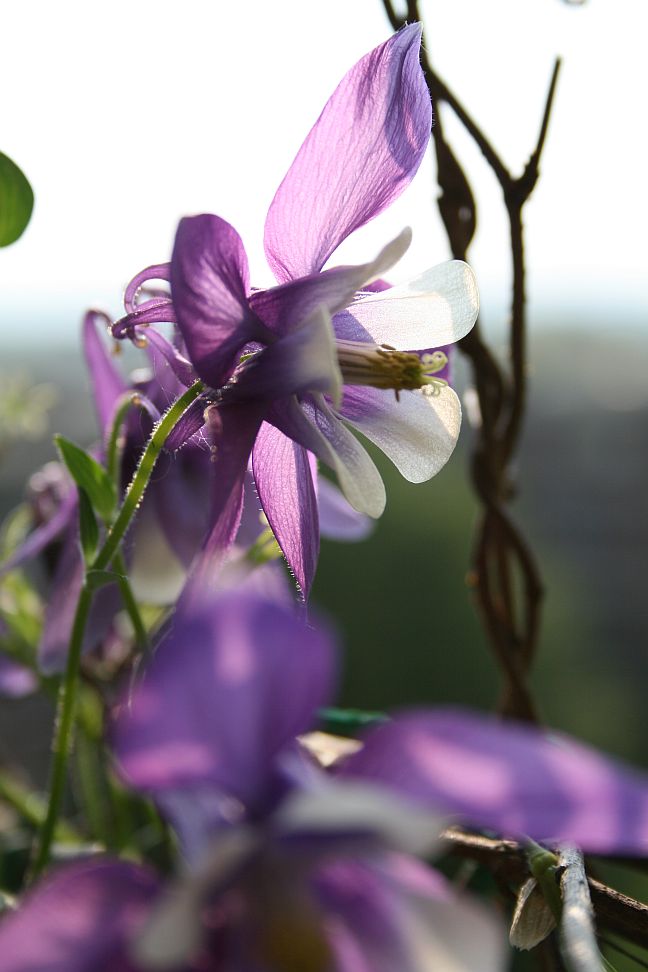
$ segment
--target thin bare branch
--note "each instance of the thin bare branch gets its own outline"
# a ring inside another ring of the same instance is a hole
[[[574,847],[563,846],[559,855],[559,866],[562,871],[560,883],[563,906],[560,927],[560,945],[563,956],[570,972],[605,972],[603,960],[598,948],[594,919],[594,913],[582,853]]]

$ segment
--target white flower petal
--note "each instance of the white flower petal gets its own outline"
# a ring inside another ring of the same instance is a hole
[[[299,791],[285,801],[276,819],[283,831],[333,834],[338,831],[344,835],[356,831],[376,836],[384,846],[411,854],[425,855],[431,852],[437,844],[443,825],[441,817],[412,803],[383,787],[370,783],[346,779],[340,783],[327,779],[324,785],[316,789]]]
[[[350,424],[361,432],[388,456],[407,480],[414,483],[426,482],[440,471],[454,450],[460,430],[461,410],[459,399],[451,388],[444,386],[436,396],[417,392],[402,391],[398,402],[392,391],[365,387],[347,387],[340,414]]]
[[[469,266],[461,261],[451,261],[431,268],[415,278],[390,289],[363,297],[347,308],[377,344],[389,344],[399,350],[419,350],[436,347],[456,342],[465,336],[473,326],[479,310],[478,290],[473,272]]]
[[[343,494],[354,509],[373,518],[381,516],[386,504],[385,488],[379,473],[367,451],[327,405],[322,395],[314,395],[308,400],[298,403],[295,397],[289,402],[289,412],[268,414],[268,420],[292,439],[298,442],[324,462],[335,472]]]
[[[433,969],[445,972],[504,972],[508,966],[504,931],[496,913],[475,901],[459,897],[449,900],[432,899],[412,896],[407,907],[403,911],[403,931],[409,946],[408,972],[426,972]]]

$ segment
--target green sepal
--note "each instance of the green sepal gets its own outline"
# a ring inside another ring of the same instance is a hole
[[[115,486],[105,470],[94,458],[74,443],[60,435],[54,435],[55,443],[68,470],[79,488],[85,492],[92,507],[103,521],[109,521],[116,507],[117,497]]]
[[[84,560],[86,564],[90,564],[94,558],[98,548],[99,538],[99,529],[92,505],[85,490],[79,486],[78,490],[79,500],[79,516],[80,538],[81,546]]]
[[[0,152],[0,246],[7,246],[15,241],[22,235],[30,220],[34,203],[33,191],[29,182],[19,167],[7,156]]]

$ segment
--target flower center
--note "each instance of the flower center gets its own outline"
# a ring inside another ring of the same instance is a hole
[[[432,394],[438,394],[447,383],[442,379],[434,376],[447,364],[447,357],[441,350],[421,355],[411,352],[399,351],[388,345],[378,345],[337,339],[336,346],[338,361],[342,374],[344,384],[359,385],[367,385],[378,388],[391,389],[397,391],[423,389]]]

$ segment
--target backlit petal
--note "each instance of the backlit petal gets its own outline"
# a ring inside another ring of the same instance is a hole
[[[384,485],[377,468],[364,448],[327,405],[322,396],[313,397],[298,403],[294,397],[269,409],[266,419],[323,461],[336,473],[343,494],[354,509],[375,518],[382,514],[386,500]]]
[[[292,571],[304,597],[308,597],[316,568],[319,549],[319,526],[318,511],[308,455],[304,448],[267,423],[263,423],[256,440],[252,455],[253,473],[260,501],[269,523]]]
[[[386,343],[399,350],[421,350],[457,342],[467,334],[475,323],[479,309],[479,298],[474,274],[468,265],[460,261],[451,261],[432,268],[414,279],[390,289],[363,297],[347,308],[347,313],[356,320],[361,329],[354,333],[352,322],[347,322],[348,338],[361,339],[363,334],[377,344]]]
[[[276,194],[269,210],[265,230],[265,246],[267,258],[278,280],[284,281],[319,271],[337,247],[351,232],[369,221],[396,199],[412,179],[423,157],[430,135],[432,114],[429,96],[419,62],[421,26],[413,23],[361,59],[342,80],[306,139]]]
[[[400,391],[400,401],[396,400],[393,391],[360,386],[346,386],[340,415],[378,446],[392,461],[407,480],[416,483],[426,482],[440,471],[452,454],[458,438],[461,419],[461,409],[458,397],[450,387],[443,387],[436,396],[410,391]]]

